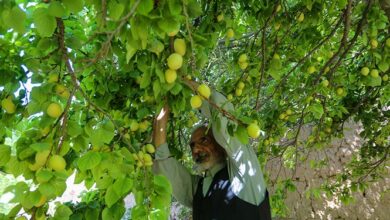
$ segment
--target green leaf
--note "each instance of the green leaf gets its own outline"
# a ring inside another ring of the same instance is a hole
[[[89,122],[85,128],[85,132],[87,133],[93,146],[101,146],[106,143],[110,142],[114,136],[115,129],[113,123],[109,120],[104,120],[104,121],[97,123],[94,121]]]
[[[379,63],[378,67],[382,72],[386,72],[389,68],[389,63],[385,61],[381,61],[383,62]]]
[[[63,3],[67,9],[69,9],[70,12],[75,13],[76,13],[82,10],[83,9],[84,1],[85,0],[62,0]]]
[[[56,1],[51,1],[49,7],[48,6],[48,11],[51,16],[57,17],[61,17],[65,15],[66,13],[65,9],[61,3],[62,2]]]
[[[145,117],[150,114],[150,112],[149,108],[144,107],[144,108],[139,109],[137,112],[137,118],[141,119]]]
[[[79,158],[77,163],[79,168],[81,171],[85,171],[89,169],[91,169],[97,166],[101,161],[101,155],[97,152],[88,152],[80,158]]]
[[[113,189],[114,189],[117,195],[122,196],[126,195],[132,189],[133,185],[133,180],[129,178],[123,177],[119,177],[121,178],[117,179],[113,185]]]
[[[152,0],[141,0],[137,8],[137,12],[142,15],[148,15],[149,12],[153,9],[154,1]]]
[[[320,119],[322,116],[324,112],[323,107],[320,103],[315,103],[310,106],[309,106],[308,110],[313,113],[313,115],[316,119]]]
[[[26,15],[24,11],[19,8],[18,6],[14,6],[11,10],[3,12],[3,19],[5,24],[9,27],[14,29],[15,31],[23,34],[25,32],[25,28],[24,24],[26,19]]]
[[[109,208],[110,207],[113,205],[121,198],[114,189],[113,185],[112,187],[111,185],[107,190],[105,196],[105,202]]]
[[[20,211],[22,207],[19,203],[18,205],[14,206],[11,210],[7,215],[8,219],[14,219],[14,218]]]
[[[141,78],[141,80],[140,87],[142,88],[146,88],[150,85],[151,81],[151,73],[150,68],[146,71],[145,71]]]
[[[40,36],[45,37],[50,37],[54,33],[56,26],[57,26],[55,17],[50,15],[48,12],[48,9],[44,8],[39,8],[35,10],[33,14],[34,23]]]
[[[176,83],[172,89],[169,91],[174,95],[175,95],[179,94],[183,87],[180,85],[182,84]]]
[[[53,218],[53,220],[68,220],[70,216],[71,216],[73,212],[72,211],[68,206],[64,205],[59,205],[56,210],[55,214]]]
[[[107,208],[107,207],[103,210],[102,215],[102,219],[105,220],[120,220],[123,216],[126,210],[125,209],[123,202],[121,203],[117,203],[112,206],[113,207]],[[140,219],[138,218],[137,218],[132,216],[132,219]]]
[[[10,159],[11,157],[11,147],[7,145],[0,145],[0,167],[6,165]]]
[[[382,82],[382,81],[381,77],[376,77],[376,78],[369,76],[363,77],[363,80],[362,80],[365,85],[368,86],[376,87],[377,86],[381,86]]]
[[[134,55],[138,49],[138,46],[135,46],[132,41],[128,41],[126,44],[126,62],[128,63],[129,61]]]
[[[34,143],[29,146],[29,147],[37,152],[40,152],[46,150],[50,150],[51,144],[49,143]]]
[[[250,143],[249,142],[249,138],[246,128],[242,126],[238,126],[236,131],[235,134],[235,135],[241,143],[246,144]]]
[[[269,73],[273,79],[274,78],[276,80],[280,80],[281,76],[281,71],[277,70],[270,69],[269,72]]]
[[[182,6],[182,5],[181,1],[177,0],[172,0],[168,1],[168,3],[169,9],[172,15],[177,15],[181,14]]]
[[[158,27],[160,28],[167,33],[177,30],[177,29],[180,25],[180,23],[173,18],[171,17],[165,17],[159,21],[158,22]]]
[[[141,220],[147,219],[148,213],[146,207],[142,205],[138,205],[134,206],[131,210],[131,216],[135,219],[143,219]]]
[[[84,181],[86,177],[86,173],[82,172],[76,172],[75,178],[74,180],[74,184],[79,184],[83,181]]]
[[[155,186],[155,192],[161,195],[170,195],[172,192],[171,184],[170,183],[166,177],[162,175],[155,175],[153,179],[153,182]]]
[[[38,188],[39,192],[41,192],[41,194],[47,197],[52,197],[56,195],[56,191],[55,187],[51,182],[51,181],[49,182],[40,184]]]
[[[124,10],[125,6],[123,4],[119,3],[116,2],[118,1],[110,1],[108,7],[109,17],[114,20],[118,20],[121,16]]]
[[[20,160],[24,160],[31,156],[35,154],[35,151],[31,148],[27,148],[23,150],[22,151],[17,153],[18,157]]]
[[[35,175],[37,180],[39,180],[37,181],[41,183],[45,182],[48,182],[53,176],[54,175],[53,172],[47,169],[41,169],[37,171]]]
[[[80,136],[78,135],[82,134],[83,129],[81,128],[80,124],[73,120],[69,120],[68,123],[67,132],[69,136],[73,137]]]
[[[199,1],[194,0],[190,0],[188,1],[187,10],[189,17],[197,17],[203,14],[202,9],[199,3],[197,2]]]
[[[99,219],[99,209],[87,209],[87,211],[85,213],[85,219]]]
[[[160,82],[158,80],[154,80],[153,84],[153,88],[154,96],[156,99],[158,98],[161,91],[161,89]]]

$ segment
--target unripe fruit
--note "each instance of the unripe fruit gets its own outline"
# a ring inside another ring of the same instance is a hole
[[[228,29],[226,35],[228,39],[229,37],[229,39],[234,37],[235,33],[234,35],[234,32],[232,28],[230,28]]]
[[[139,160],[143,161],[144,159],[144,153],[141,151],[140,150],[137,154]]]
[[[260,130],[259,126],[255,123],[251,123],[247,128],[248,135],[252,138],[257,138],[260,134]]]
[[[146,151],[151,154],[155,152],[155,149],[153,145],[151,144],[147,144],[145,147]]]
[[[177,70],[177,69],[181,68],[183,61],[183,59],[181,55],[177,53],[174,53],[170,55],[167,60],[168,67],[173,70]]]
[[[273,55],[273,59],[278,60],[280,60],[280,58],[279,54],[276,53]]]
[[[175,52],[181,55],[182,56],[184,56],[186,52],[186,44],[184,39],[175,39],[174,44],[174,48]]]
[[[379,71],[377,69],[373,69],[370,71],[370,75],[374,78],[375,78],[379,77]]]
[[[279,116],[279,119],[283,120],[284,119],[285,119],[287,115],[285,113],[281,113]]]
[[[248,66],[249,65],[248,62],[241,62],[240,61],[239,66],[241,70],[245,70]]]
[[[50,153],[50,150],[46,150],[38,152],[35,155],[35,160],[36,164],[43,166],[45,164],[48,157]]]
[[[139,128],[139,123],[137,121],[133,120],[130,125],[130,130],[134,132],[138,130]]]
[[[238,62],[242,62],[240,63],[245,62],[249,59],[248,58],[246,54],[241,54],[239,57]]]
[[[41,130],[41,134],[42,136],[46,136],[50,131],[50,127],[48,126],[47,126],[42,129]]]
[[[16,220],[26,220],[28,219],[24,216],[20,216],[15,219]]]
[[[235,92],[236,96],[241,96],[243,91],[241,90],[243,89],[236,88]]]
[[[386,41],[386,46],[389,47],[390,47],[390,39],[389,37]]]
[[[60,96],[61,97],[68,99],[70,97],[70,93],[69,91],[64,85],[58,84],[57,86],[56,84],[55,90],[56,94]]]
[[[152,162],[153,159],[152,158],[150,154],[144,154],[143,156],[144,162]]]
[[[201,84],[197,89],[197,90],[201,96],[205,97],[207,99],[210,97],[211,93],[211,91],[209,87],[205,84]]]
[[[324,71],[324,73],[326,73],[330,71],[330,68],[328,67],[326,67]]]
[[[64,170],[66,166],[66,162],[64,158],[58,155],[54,155],[49,159],[48,166],[48,167],[56,171],[62,171]]]
[[[61,106],[57,103],[51,103],[48,107],[46,111],[46,112],[49,116],[53,118],[57,118],[61,115],[63,111]]]
[[[323,87],[327,87],[329,85],[329,81],[327,80],[323,80],[321,83]]]
[[[311,74],[315,72],[316,70],[314,66],[310,66],[307,70],[308,73]]]
[[[143,122],[139,123],[139,128],[141,132],[143,132],[147,130],[149,126],[149,122],[147,121],[141,121]]]
[[[245,86],[245,84],[244,83],[240,81],[237,86],[239,89],[243,89]]]
[[[219,14],[217,17],[217,21],[219,22],[223,20],[224,20],[224,15],[223,14]]]
[[[281,25],[281,23],[275,23],[275,25],[274,26],[276,31],[280,29]]]
[[[192,108],[197,108],[201,107],[202,103],[202,100],[200,96],[199,95],[195,95],[191,97],[190,102]]]
[[[301,12],[297,18],[298,23],[299,22],[302,22],[304,19],[304,13]]]
[[[232,100],[233,99],[233,95],[232,94],[228,94],[227,97],[228,100]]]
[[[382,76],[382,80],[386,82],[387,80],[388,82],[389,76],[386,74]]]
[[[168,36],[173,37],[179,32],[179,29],[175,30],[171,32],[168,33]]]
[[[59,74],[53,73],[49,75],[48,78],[48,82],[51,83],[58,82],[58,78],[59,80],[58,75]]]
[[[341,88],[337,88],[336,93],[338,93],[336,94],[340,96],[344,94],[344,89],[340,87]]]
[[[11,114],[15,113],[16,109],[16,107],[12,100],[12,97],[10,96],[7,98],[2,100],[1,103],[2,108],[4,109],[6,113]]]
[[[174,82],[175,82],[175,81],[177,78],[177,74],[175,70],[167,69],[165,72],[165,78],[166,82],[170,84]]]
[[[363,76],[367,76],[368,75],[370,71],[368,67],[364,67],[361,69],[361,73]]]
[[[276,8],[276,12],[279,12],[282,8],[280,4],[278,4]]]
[[[376,39],[372,39],[370,42],[371,48],[374,49],[378,47],[378,41]]]
[[[292,113],[293,113],[291,109],[287,109],[286,112],[287,115],[292,115]]]

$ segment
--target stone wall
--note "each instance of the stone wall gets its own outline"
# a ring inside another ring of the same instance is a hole
[[[295,176],[297,191],[288,193],[286,201],[289,211],[288,218],[277,218],[280,219],[390,219],[390,180],[389,176],[382,180],[373,184],[364,192],[358,192],[354,194],[355,201],[348,205],[342,204],[335,196],[331,197],[327,197],[324,193],[317,199],[312,196],[308,197],[306,195],[309,187],[319,187],[323,182],[325,178],[331,177],[340,172],[342,168],[350,160],[352,155],[361,145],[362,141],[358,134],[362,128],[354,123],[348,123],[344,132],[345,138],[341,140],[334,140],[329,148],[325,150],[311,152],[306,163],[304,163],[297,167],[297,171]],[[291,170],[282,168],[280,173],[280,160],[275,160],[268,163],[266,167],[267,172],[270,173],[270,180],[274,180],[279,172],[280,179],[291,177]],[[310,168],[309,161],[314,160],[318,161],[326,157],[329,162],[329,166],[325,169],[314,169]],[[305,140],[310,131],[310,128],[305,128],[300,136],[300,140]],[[272,186],[268,186],[271,194],[274,190]],[[390,171],[389,166],[386,170]]]

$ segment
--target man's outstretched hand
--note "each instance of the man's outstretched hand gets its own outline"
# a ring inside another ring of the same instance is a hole
[[[154,120],[153,129],[153,143],[155,147],[159,147],[162,144],[166,143],[167,127],[167,125],[169,117],[169,107],[166,103]]]

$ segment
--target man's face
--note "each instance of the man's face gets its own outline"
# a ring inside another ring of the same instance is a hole
[[[206,134],[207,128],[201,127],[193,132],[190,143],[192,153],[192,157],[196,165],[196,170],[201,172],[209,169],[217,163],[224,159],[225,155],[224,156],[223,150],[217,143],[211,134],[211,130]]]

